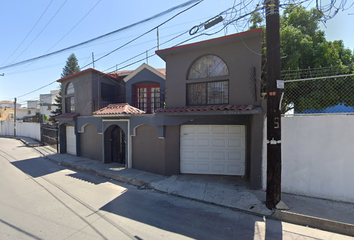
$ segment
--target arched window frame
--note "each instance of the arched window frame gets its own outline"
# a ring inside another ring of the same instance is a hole
[[[65,91],[65,95],[70,95],[75,93],[75,91],[74,86],[72,82],[69,82],[66,87]]]
[[[193,62],[189,68],[187,75],[187,80],[201,79],[206,78],[222,77],[230,75],[229,74],[229,69],[227,65],[223,59],[216,55],[212,54],[208,54],[202,56],[198,58]],[[215,66],[210,66],[210,63],[212,63],[217,65]],[[200,71],[196,70],[201,67]],[[210,61],[211,62],[209,63],[206,61]],[[200,75],[197,74],[199,73]]]
[[[200,57],[195,60],[191,65],[187,73],[186,96],[186,105],[190,106],[203,105],[220,105],[229,103],[229,69],[227,65],[223,59],[216,55],[211,54],[207,54]],[[200,75],[196,74],[191,74],[191,72],[196,65],[197,64],[202,64],[210,56],[218,61],[216,66],[221,66],[222,71],[214,72],[215,66],[212,70],[210,66],[205,67],[201,67],[204,72],[200,72]]]
[[[75,112],[75,90],[74,86],[72,82],[70,82],[66,85],[65,92],[65,113],[70,113]]]

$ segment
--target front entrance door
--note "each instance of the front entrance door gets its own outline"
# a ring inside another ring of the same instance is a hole
[[[121,164],[125,164],[125,135],[121,128],[117,126],[116,126],[112,129],[111,136],[111,149],[112,153],[111,154],[112,158],[111,160],[112,162],[116,162]]]

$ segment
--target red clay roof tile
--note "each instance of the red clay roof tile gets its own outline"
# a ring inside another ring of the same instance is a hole
[[[127,103],[122,103],[118,104],[110,104],[106,107],[94,112],[93,115],[111,115],[130,114],[144,114],[145,112],[137,108],[131,106]]]
[[[168,108],[160,109],[156,110],[156,113],[167,113],[186,112],[190,112],[209,111],[249,111],[254,109],[256,107],[253,105],[247,105],[249,106],[243,105],[238,105],[240,106],[234,105],[214,105],[212,106],[200,106],[180,107]]]

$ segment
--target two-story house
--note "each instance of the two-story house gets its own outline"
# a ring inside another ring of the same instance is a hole
[[[99,129],[92,125],[86,127],[78,128],[78,122],[86,122],[86,118],[90,119],[93,112],[111,103],[120,103],[125,101],[125,84],[121,76],[114,74],[105,74],[94,69],[90,68],[57,80],[61,83],[62,99],[62,105],[63,113],[55,118],[59,123],[59,131],[60,153],[68,153],[79,156],[89,157],[98,160],[102,160],[101,154],[96,154],[95,149],[102,149],[102,135],[98,134]]]
[[[262,179],[263,126],[265,114],[264,103],[260,96],[261,79],[262,29],[255,29],[249,31],[162,50],[156,52],[166,63],[166,77],[164,70],[155,69],[146,64],[120,77],[117,72],[118,79],[91,69],[69,77],[59,80],[62,84],[64,114],[59,118],[61,122],[60,133],[61,151],[102,161],[123,163],[128,167],[165,175],[184,174],[208,174],[241,176],[250,180],[252,188],[260,188]],[[120,100],[108,105],[108,100],[102,106],[102,84],[93,80],[97,78],[118,81],[117,86],[124,86],[124,91],[119,87],[119,91],[108,95],[114,98],[124,96],[124,100]],[[84,75],[95,73],[102,77],[91,77],[89,83],[82,79]],[[68,150],[71,144],[76,147]]]
[[[63,108],[63,114],[55,117],[60,123],[60,153],[68,153],[101,161],[106,163],[111,162],[115,162],[128,165],[128,161],[131,162],[131,139],[129,129],[131,116],[137,114],[145,114],[150,115],[163,105],[165,82],[165,69],[155,69],[146,64],[142,64],[139,68],[133,71],[123,71],[105,74],[93,69],[85,70],[58,80],[62,84]]]
[[[249,179],[253,188],[261,188],[263,137],[263,127],[265,114],[264,103],[260,96],[261,76],[261,67],[262,29],[255,29],[249,31],[222,37],[162,50],[156,52],[166,63],[166,74],[165,107],[158,110],[151,117],[145,114],[132,116],[130,120],[130,127],[132,147],[132,157],[130,166],[137,169],[166,175],[181,174],[208,174],[241,176]]]

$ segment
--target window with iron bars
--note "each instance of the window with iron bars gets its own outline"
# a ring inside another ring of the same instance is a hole
[[[187,84],[186,92],[187,98],[187,105],[191,106],[196,105],[208,105],[225,104],[229,104],[229,83],[228,79],[223,81],[206,82],[200,83],[193,83]]]

